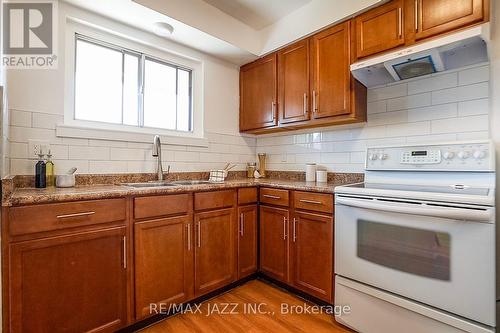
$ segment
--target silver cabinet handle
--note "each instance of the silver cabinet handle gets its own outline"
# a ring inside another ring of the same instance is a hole
[[[279,196],[270,195],[264,194],[263,197],[274,199],[281,199],[281,197]]]
[[[402,8],[400,8],[402,7],[398,8],[398,18],[399,22],[398,23],[398,31],[399,35],[398,35],[400,39],[402,36]]]
[[[318,201],[303,199],[298,200],[303,203],[314,204],[323,204],[322,202]]]
[[[197,222],[197,236],[198,234],[197,241],[197,245],[199,249],[201,246],[201,223],[199,222]]]
[[[419,25],[418,22],[418,12],[419,14],[418,8],[418,4],[419,6],[418,0],[415,0],[415,32],[418,32]]]
[[[189,252],[191,249],[191,227],[189,223],[186,225],[187,231],[187,246]]]
[[[127,267],[127,251],[126,236],[123,236],[122,241],[123,260],[123,268],[126,269]]]
[[[316,92],[314,89],[312,92],[312,99],[313,103],[312,110],[313,108],[313,113],[316,113],[318,111],[317,106],[316,96]]]
[[[58,215],[57,218],[60,219],[71,218],[76,217],[89,216],[95,214],[95,212],[93,211],[88,211],[90,212],[74,213],[75,214]]]
[[[273,120],[276,119],[276,102],[273,101],[272,104],[272,112],[273,118],[272,118]]]
[[[297,238],[296,229],[296,224],[297,220],[295,217],[293,220],[293,242],[295,242]]]
[[[303,113],[306,114],[307,114],[308,110],[307,109],[307,93],[304,93],[303,98]]]
[[[286,240],[287,235],[286,232],[286,228],[287,218],[285,217],[283,217],[283,240]]]
[[[241,213],[240,216],[240,235],[243,236],[244,234],[244,213]]]

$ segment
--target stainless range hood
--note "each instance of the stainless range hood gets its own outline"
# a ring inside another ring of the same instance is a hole
[[[487,43],[489,39],[489,23],[438,38],[416,45],[389,53],[362,60],[351,65],[351,72],[356,79],[368,87],[372,87],[443,71],[459,68],[470,65],[487,62],[488,58]]]

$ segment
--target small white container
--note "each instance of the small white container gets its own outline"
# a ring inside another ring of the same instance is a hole
[[[314,163],[309,163],[307,164],[306,165],[306,182],[315,182],[316,178],[316,164]]]
[[[74,187],[76,182],[75,179],[75,175],[73,174],[66,174],[64,175],[57,175],[56,178],[56,187],[63,188],[65,188]]]
[[[316,182],[319,183],[327,183],[327,171],[325,170],[317,170],[316,173]]]

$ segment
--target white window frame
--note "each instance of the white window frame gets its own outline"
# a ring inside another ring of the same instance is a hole
[[[66,24],[65,49],[65,81],[64,122],[56,127],[56,136],[65,137],[140,142],[151,142],[153,135],[159,134],[166,143],[206,147],[209,143],[204,134],[203,118],[203,65],[200,60],[169,52],[163,48],[148,44],[128,36],[123,36],[108,30],[68,18]],[[162,62],[191,70],[191,132],[125,125],[75,119],[75,75],[76,53],[76,34],[107,44],[147,55],[148,58],[156,59]]]

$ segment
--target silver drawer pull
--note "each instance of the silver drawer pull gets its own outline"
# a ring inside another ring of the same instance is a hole
[[[264,194],[263,197],[274,199],[281,199],[281,197],[279,196],[270,195]]]
[[[302,199],[298,200],[303,203],[314,204],[321,204],[319,205],[323,204],[323,202],[310,200]]]
[[[75,213],[74,214],[58,215],[57,218],[60,219],[71,218],[76,217],[89,216],[95,214],[94,210],[89,212]]]

